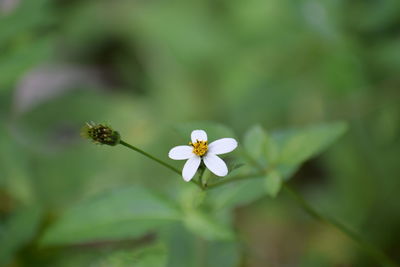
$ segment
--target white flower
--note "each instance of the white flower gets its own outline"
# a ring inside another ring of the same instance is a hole
[[[224,161],[216,155],[232,152],[237,146],[237,141],[232,138],[223,138],[208,144],[207,135],[205,131],[201,130],[194,130],[191,134],[191,141],[189,145],[176,146],[169,151],[169,158],[176,160],[187,160],[184,166],[182,173],[183,179],[186,181],[190,181],[194,176],[200,165],[202,160],[207,168],[213,173],[218,176],[226,176],[228,173],[228,168]]]

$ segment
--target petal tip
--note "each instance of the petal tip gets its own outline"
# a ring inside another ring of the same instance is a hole
[[[184,160],[190,158],[192,155],[192,148],[189,146],[176,146],[169,151],[168,156],[170,158],[174,160]]]
[[[225,171],[221,171],[218,175],[217,173],[217,176],[222,177],[223,177],[227,176],[229,172],[227,168]]]
[[[187,177],[183,177],[183,180],[186,182],[190,182],[190,181],[192,178]]]
[[[198,129],[197,130],[193,130],[191,134],[191,139],[194,144],[197,140],[202,141],[207,141],[208,137],[207,139],[207,134],[204,130]]]

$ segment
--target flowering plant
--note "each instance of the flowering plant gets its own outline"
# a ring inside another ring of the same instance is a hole
[[[373,257],[381,262],[392,264],[391,260],[377,248],[366,242],[354,232],[338,221],[324,216],[311,206],[288,182],[302,163],[320,153],[345,132],[346,126],[342,123],[324,124],[302,128],[268,133],[260,126],[254,126],[247,131],[241,143],[229,129],[204,124],[201,130],[187,127],[181,128],[186,136],[190,133],[190,145],[175,146],[166,153],[172,160],[186,160],[182,171],[168,162],[124,141],[118,132],[104,124],[89,123],[85,127],[82,134],[96,143],[113,146],[122,145],[137,152],[171,170],[182,177],[184,181],[193,183],[195,187],[180,182],[175,185],[179,188],[173,195],[164,194],[161,198],[160,194],[141,186],[126,187],[120,190],[109,192],[97,198],[90,200],[67,212],[46,232],[42,240],[43,244],[69,244],[98,241],[106,238],[119,240],[120,236],[138,237],[152,231],[162,237],[174,229],[178,223],[185,225],[185,231],[192,232],[205,240],[225,241],[230,249],[234,249],[240,241],[232,226],[227,222],[235,207],[254,201],[264,195],[276,197],[282,189],[292,196],[299,205],[311,216],[335,227],[353,239]],[[223,160],[219,156],[233,151],[238,148],[233,157]],[[164,246],[157,243],[156,249],[163,249],[171,240],[162,238]],[[113,213],[112,220],[108,217],[102,217],[106,210]],[[218,139],[209,143],[209,134]],[[87,219],[78,223],[72,223],[83,217]],[[136,225],[136,231],[132,231],[131,225]],[[228,217],[220,217],[225,213]]]

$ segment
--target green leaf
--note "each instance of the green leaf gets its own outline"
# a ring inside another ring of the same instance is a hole
[[[159,267],[166,266],[167,262],[167,249],[165,245],[159,242],[160,243],[153,244],[143,247],[141,247],[133,251],[131,250],[114,252],[99,260],[95,265],[100,267],[104,266],[123,267],[127,266],[144,267]]]
[[[241,261],[240,257],[241,253],[240,248],[240,244],[232,242],[211,242],[208,247],[208,252],[207,256],[205,260],[206,262],[204,266],[213,267],[217,267],[222,266],[226,267],[231,266],[240,266],[240,261]]]
[[[168,247],[168,266],[179,267],[197,267],[201,266],[214,267],[232,267],[240,265],[240,245],[233,241],[214,241],[205,240],[196,235],[193,234],[180,224],[174,224],[161,232],[161,237],[163,241],[165,241]]]
[[[248,155],[252,157],[253,159],[257,159],[261,157],[265,152],[267,148],[268,142],[268,136],[264,129],[261,126],[257,125],[251,128],[251,129],[246,132],[244,139],[244,147]]]
[[[212,215],[206,207],[209,202],[209,197],[207,191],[203,191],[195,187],[186,187],[181,189],[180,196],[180,204],[184,213],[183,220],[184,225],[191,231],[196,234],[208,240],[229,240],[233,238],[233,234],[229,226],[222,223],[219,219]]]
[[[215,218],[199,210],[187,210],[185,214],[184,221],[186,227],[194,233],[208,240],[233,240],[234,235],[232,231],[229,226],[221,223]]]
[[[167,260],[167,249],[165,245],[161,243],[160,243],[150,246],[138,249],[136,252],[135,250],[133,254],[134,262],[133,260],[134,266],[141,267],[166,266]],[[111,265],[114,266],[116,265]],[[123,265],[126,266],[128,265]]]
[[[33,185],[32,172],[29,165],[29,152],[20,145],[13,137],[12,133],[10,133],[8,129],[0,124],[0,167],[1,171],[0,180],[0,186],[4,188],[13,198],[21,203],[28,205],[28,204],[32,205],[37,199]]]
[[[277,141],[277,140],[271,137],[270,136],[269,140],[266,153],[266,161],[267,165],[275,164],[279,158],[279,152],[280,154],[279,145]]]
[[[274,170],[273,170],[266,175],[265,179],[265,183],[266,191],[269,196],[274,197],[278,194],[281,188],[283,181],[282,176],[278,171]]]
[[[0,238],[0,265],[2,266],[7,264],[12,258],[15,253],[22,247],[32,240],[37,232],[42,218],[42,210],[37,207],[33,207],[20,210],[14,213],[4,225],[1,225]]]
[[[346,124],[342,123],[332,123],[328,124],[323,124],[300,129],[295,129],[277,133],[272,136],[278,144],[280,152],[279,156],[277,160],[278,164],[292,167],[298,165],[322,152],[325,149],[346,131]]]
[[[223,209],[232,209],[238,206],[246,205],[256,200],[265,195],[265,190],[262,179],[255,179],[251,179],[240,181],[225,185],[208,191],[207,199],[211,203],[213,210],[217,212]]]
[[[177,208],[162,197],[141,187],[130,187],[106,193],[98,197],[79,204],[66,212],[45,234],[42,240],[42,244],[48,245],[53,244],[71,244],[83,242],[91,242],[103,240],[115,240],[138,237],[160,226],[179,219],[181,215]]]

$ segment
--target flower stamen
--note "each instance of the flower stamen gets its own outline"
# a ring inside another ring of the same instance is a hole
[[[193,153],[201,157],[202,156],[203,156],[207,153],[208,149],[208,142],[206,141],[200,141],[198,139],[196,143],[194,143],[190,142],[189,145],[193,146]]]

